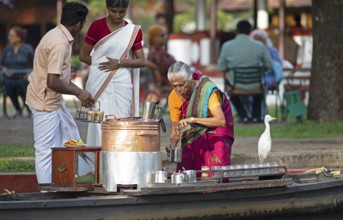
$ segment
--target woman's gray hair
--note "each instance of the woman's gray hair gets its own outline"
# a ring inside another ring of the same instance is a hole
[[[181,77],[184,81],[191,80],[192,78],[192,72],[189,66],[181,61],[177,61],[170,66],[168,70],[168,78],[170,82],[172,78],[177,77]]]

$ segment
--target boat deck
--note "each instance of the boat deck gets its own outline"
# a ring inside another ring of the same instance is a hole
[[[204,182],[198,185],[162,186],[145,187],[140,190],[124,190],[118,193],[106,193],[97,189],[91,192],[82,191],[76,192],[63,192],[33,193],[9,195],[0,195],[0,219],[23,219],[23,215],[27,219],[78,219],[82,220],[99,219],[228,219],[258,219],[269,217],[312,215],[320,213],[336,213],[343,209],[343,179],[338,179],[320,174],[304,174],[302,175],[291,175],[278,179],[257,180],[251,179],[233,181],[229,183],[222,183]]]

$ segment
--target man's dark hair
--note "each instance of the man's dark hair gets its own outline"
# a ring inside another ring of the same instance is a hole
[[[11,29],[13,30],[20,39],[20,42],[24,42],[26,40],[27,34],[27,30],[21,27],[17,26],[13,26]]]
[[[236,28],[239,33],[243,34],[247,34],[247,35],[251,32],[252,28],[252,27],[249,21],[246,20],[242,20],[238,22]]]
[[[107,7],[116,7],[127,8],[129,6],[129,2],[131,1],[128,0],[106,0],[106,3]]]
[[[161,18],[166,18],[166,14],[162,13],[157,13],[155,16],[155,20],[157,20]]]
[[[64,25],[69,27],[74,25],[78,23],[79,22],[84,23],[85,20],[88,13],[88,11],[87,7],[80,3],[74,2],[69,2],[64,5],[62,11],[61,19],[60,23]]]

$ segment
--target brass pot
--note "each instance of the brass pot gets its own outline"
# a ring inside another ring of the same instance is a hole
[[[126,118],[118,119],[114,118],[110,120],[108,119],[102,123],[102,150],[112,152],[160,152],[160,120],[154,119],[149,120],[145,120],[141,118]]]

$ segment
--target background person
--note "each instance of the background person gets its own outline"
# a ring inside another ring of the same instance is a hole
[[[27,32],[26,30],[17,26],[13,26],[10,30],[8,34],[8,41],[9,43],[4,49],[0,60],[2,69],[4,72],[4,81],[5,89],[7,94],[10,98],[15,108],[16,112],[13,117],[15,118],[22,115],[22,109],[18,101],[19,95],[25,104],[26,98],[27,84],[28,86],[27,75],[29,71],[31,71],[33,63],[34,51],[31,45],[25,43]],[[25,105],[28,111],[29,117],[31,114],[31,112],[27,105]]]
[[[142,31],[138,26],[131,24],[124,20],[129,4],[129,0],[106,0],[108,16],[95,21],[91,25],[85,37],[83,47],[82,45],[80,56],[80,61],[90,65],[89,75],[86,88],[94,97],[98,92],[111,72],[115,73],[108,84],[98,98],[100,102],[100,109],[106,115],[113,115],[119,118],[123,118],[139,114],[139,68],[144,67],[146,63],[142,45]],[[101,146],[101,125],[98,123],[91,123],[88,125],[87,144],[94,146]],[[126,51],[132,52],[130,56],[126,56]],[[134,67],[134,72],[129,71]],[[133,42],[130,41],[133,36]]]
[[[265,95],[269,94],[268,93],[268,90],[278,88],[279,84],[283,78],[283,62],[278,51],[274,46],[273,48],[273,44],[271,40],[266,32],[262,30],[257,29],[253,31],[252,31],[250,35],[252,38],[260,42],[264,45],[268,51],[272,59],[273,69],[266,71],[264,75],[265,89]],[[266,110],[267,106],[265,102],[261,107],[261,122],[264,118],[265,113],[266,115]]]
[[[163,13],[157,13],[155,16],[155,20],[157,25],[164,26],[167,30],[167,18],[165,14]]]
[[[272,59],[273,65],[273,66],[272,70],[267,71],[264,76],[266,88],[271,88],[274,83],[278,84],[283,78],[282,71],[283,62],[278,51],[273,45],[273,44],[271,40],[266,32],[262,30],[257,29],[251,32],[251,37],[256,40],[264,44],[268,51]]]
[[[188,65],[182,62],[176,62],[169,67],[168,78],[173,88],[169,96],[169,101],[170,117],[172,122],[171,139],[171,148],[175,148],[179,141],[180,133],[177,131],[190,123],[193,127],[182,134],[181,145],[182,149],[182,162],[177,165],[177,170],[181,170],[183,166],[187,170],[201,170],[201,166],[219,166],[230,165],[231,148],[234,141],[234,123],[229,100],[217,87],[217,86],[206,77],[197,72],[192,73]]]
[[[241,67],[264,67],[270,70],[273,68],[272,61],[270,55],[264,46],[260,43],[254,40],[249,37],[252,27],[250,23],[246,20],[242,20],[237,23],[236,29],[237,35],[234,39],[230,40],[223,45],[217,62],[219,71],[227,72],[231,69]],[[239,97],[239,96],[232,95],[230,98],[237,111],[238,117],[239,115],[241,121],[245,123],[251,120],[255,122],[261,122],[261,107],[264,96],[263,94],[259,95],[254,95],[253,98],[252,117],[251,119],[246,109],[243,105]],[[250,85],[243,85],[238,88],[243,89],[257,89],[255,88],[251,88]],[[229,83],[232,85],[233,80],[232,75],[229,75]]]
[[[155,25],[150,27],[148,31],[149,51],[147,59],[147,67],[152,71],[154,78],[155,85],[153,86],[155,90],[159,90],[155,93],[162,93],[159,95],[164,96],[171,91],[171,89],[167,75],[170,65],[176,62],[175,58],[166,51],[164,47],[168,39],[168,36],[166,28],[160,25]]]
[[[67,108],[63,99],[62,94],[67,94],[74,95],[81,101],[84,106],[89,107],[93,105],[95,101],[89,93],[81,89],[70,81],[72,45],[74,41],[74,37],[80,33],[89,10],[82,4],[70,2],[63,6],[60,24],[56,27],[44,35],[36,49],[33,70],[29,77],[29,83],[27,93],[27,105],[31,108],[33,119],[33,124],[35,155],[35,165],[37,178],[39,184],[51,183],[51,148],[56,147],[61,147],[68,140],[72,138],[77,139],[81,138],[76,124],[72,116]]]

